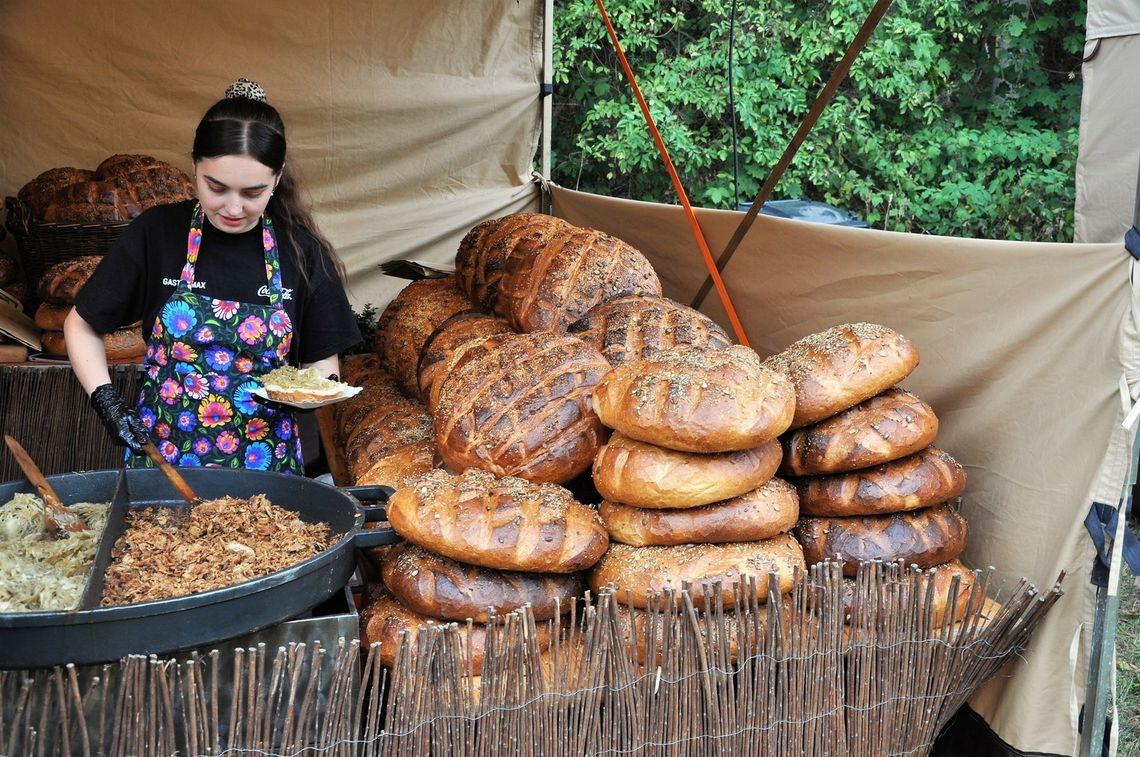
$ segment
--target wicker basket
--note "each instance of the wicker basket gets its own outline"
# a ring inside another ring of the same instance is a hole
[[[50,223],[34,221],[26,205],[15,197],[7,197],[5,201],[7,229],[14,235],[22,260],[28,286],[34,292],[43,272],[58,262],[88,255],[103,255],[128,225],[130,221],[96,224],[80,224]]]

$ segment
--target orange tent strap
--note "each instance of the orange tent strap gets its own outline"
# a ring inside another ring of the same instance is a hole
[[[748,340],[733,303],[728,293],[680,179],[622,48],[602,0],[595,0],[627,79],[631,86],[671,180],[683,206],[685,213],[707,269],[726,312],[737,340],[741,345],[749,346]]]

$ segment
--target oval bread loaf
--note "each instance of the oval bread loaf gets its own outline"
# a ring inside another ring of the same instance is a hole
[[[653,295],[629,295],[600,302],[570,325],[567,330],[597,348],[613,366],[631,360],[651,357],[659,352],[683,345],[706,349],[724,349],[734,342],[721,327],[701,312],[667,298]]]
[[[608,534],[595,509],[577,502],[565,488],[551,484],[535,484],[516,477],[497,478],[484,470],[469,469],[457,477],[436,469],[395,492],[388,502],[387,515],[394,530],[404,538],[434,552],[466,563],[502,570],[567,573],[583,570],[597,563],[608,544]]]
[[[599,513],[613,541],[636,546],[760,541],[788,531],[797,523],[799,510],[795,489],[785,481],[773,478],[755,490],[724,501],[683,510],[650,510],[604,500],[599,507]]]
[[[599,449],[593,463],[592,476],[597,491],[607,500],[644,508],[688,508],[726,500],[757,488],[773,476],[781,460],[782,448],[776,439],[751,449],[729,452],[704,454],[671,450],[633,439],[620,432],[614,432],[607,443]]]
[[[78,257],[56,263],[45,271],[37,284],[37,296],[43,301],[58,305],[69,305],[73,303],[79,291],[86,283],[102,259],[103,256],[91,255]]]
[[[401,404],[387,406],[387,410],[378,409],[365,418],[346,442],[344,454],[351,473],[354,479],[362,475],[379,459],[406,445],[433,439],[432,419],[420,402],[405,401]]]
[[[913,564],[926,568],[957,558],[967,544],[968,526],[966,519],[949,505],[937,505],[919,510],[882,515],[850,517],[802,517],[794,532],[803,547],[803,553],[809,565],[825,561],[841,562],[845,575],[855,576],[859,562],[877,560],[885,562],[900,560],[907,565]]]
[[[930,445],[936,437],[939,425],[937,416],[929,405],[914,395],[898,387],[894,387],[851,408],[811,426],[795,430],[782,438],[784,453],[780,471],[783,476],[798,476],[846,472],[878,465],[910,455]]]
[[[456,276],[458,286],[478,309],[505,317],[509,316],[509,304],[501,294],[508,271],[508,265],[512,257],[527,259],[537,256],[553,237],[571,227],[565,221],[549,215],[538,213],[517,213],[482,222],[471,229],[461,241],[456,256]]]
[[[588,469],[606,432],[590,406],[590,393],[610,365],[596,350],[573,336],[544,334],[504,334],[487,338],[467,351],[443,379],[434,412],[436,446],[445,462],[456,472],[476,467],[501,475],[517,476],[535,482],[567,482]]]
[[[423,279],[411,282],[390,301],[378,319],[375,342],[383,367],[391,373],[402,392],[408,397],[417,397],[419,392],[416,372],[419,356],[424,343],[433,330],[451,315],[470,308],[470,302],[456,286],[455,275],[443,278]]]
[[[34,315],[34,320],[37,326],[44,330],[51,331],[62,331],[64,327],[64,321],[73,308],[73,305],[58,305],[46,302],[42,302],[37,308]]]
[[[935,627],[962,620],[969,609],[970,595],[976,580],[975,574],[958,559],[954,559],[926,570],[927,578],[914,584],[919,596],[919,600],[925,609],[927,582],[933,582],[933,594],[931,598],[932,612],[931,624]],[[864,618],[864,612],[857,612],[855,606],[856,602],[857,580],[853,578],[844,578],[842,587],[845,617],[849,622],[856,623],[875,622],[870,618]],[[951,605],[951,590],[955,576],[959,577],[959,587]],[[903,576],[908,582],[912,581],[909,572],[904,572]]]
[[[471,310],[456,313],[441,323],[425,340],[418,360],[417,375],[418,397],[428,405],[430,411],[432,406],[429,402],[432,388],[437,379],[448,373],[471,345],[493,335],[512,332],[509,324],[504,319]]]
[[[963,493],[966,483],[966,470],[948,453],[935,447],[927,447],[914,454],[877,466],[844,473],[801,477],[794,480],[799,495],[801,510],[805,515],[826,516],[847,516],[883,514],[917,509],[946,502]]]
[[[383,580],[388,588],[406,607],[424,615],[459,621],[469,618],[478,623],[486,623],[490,620],[489,609],[495,616],[502,616],[529,604],[535,621],[547,620],[569,611],[576,597],[584,592],[584,583],[580,573],[566,574],[542,574],[494,570],[462,563],[413,545],[404,545],[387,556],[382,568]]]
[[[601,231],[566,224],[564,228],[557,229],[543,245],[531,252],[516,246],[507,262],[508,274],[500,291],[500,308],[515,328],[523,332],[564,331],[592,307],[608,299],[628,294],[661,295],[661,284],[654,269],[642,253],[625,242]]]
[[[778,586],[781,594],[791,591],[795,570],[804,568],[804,553],[792,535],[785,534],[759,542],[638,547],[614,543],[588,575],[589,586],[596,592],[610,585],[616,586],[615,595],[619,602],[643,609],[649,608],[649,596],[672,586],[678,602],[683,582],[688,582],[691,599],[698,609],[706,609],[716,602],[712,584],[721,581],[720,595],[724,604],[731,605],[734,600],[733,586],[741,581],[741,576],[755,576],[757,597],[762,601],[768,598],[768,573],[778,574]]]
[[[430,617],[413,611],[386,592],[376,592],[361,611],[361,642],[367,646],[380,642],[379,657],[381,665],[391,668],[395,664],[401,641],[401,634],[407,632],[405,637],[410,653],[415,654],[418,634],[428,625],[440,626],[455,622]],[[487,638],[487,625],[474,623],[470,627],[470,634],[462,624],[455,635],[459,641],[462,658],[457,662],[460,670],[477,676],[481,675]],[[548,623],[535,624],[535,638],[540,650],[546,649],[550,642],[550,628]]]
[[[794,388],[783,374],[761,367],[758,355],[748,347],[734,345],[722,351],[681,347],[659,353],[652,358],[620,364],[607,373],[593,390],[593,406],[603,424],[641,441],[676,450],[706,453],[751,449],[770,441],[786,430],[794,412]]]
[[[790,427],[794,429],[814,423],[855,405],[899,383],[910,374],[919,362],[918,350],[911,341],[887,327],[869,323],[851,323],[837,326],[803,338],[764,361],[765,366],[784,372],[792,381],[796,390],[796,411]]]
[[[123,328],[102,335],[107,360],[113,360],[125,361],[143,358],[146,352],[146,344],[137,328]],[[64,332],[52,330],[40,332],[40,341],[44,352],[57,357],[68,357],[66,342]]]
[[[354,478],[354,484],[359,486],[372,485],[388,486],[394,489],[407,485],[409,480],[424,474],[436,467],[436,451],[433,438],[401,445],[372,459],[370,464],[361,463],[356,466],[360,472]]]

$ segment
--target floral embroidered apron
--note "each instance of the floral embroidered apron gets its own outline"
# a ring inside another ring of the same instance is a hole
[[[269,216],[262,216],[262,236],[270,305],[213,299],[193,293],[195,266],[202,240],[203,211],[196,205],[188,237],[187,256],[178,285],[155,319],[143,361],[147,375],[137,403],[140,416],[157,440],[156,445],[162,456],[173,464],[185,467],[224,467],[299,473],[303,471],[301,444],[296,422],[290,413],[261,405],[250,393],[262,386],[259,376],[286,363],[292,339],[292,324],[282,304],[282,287],[278,249]],[[127,451],[128,465],[148,468],[154,463],[146,456]]]

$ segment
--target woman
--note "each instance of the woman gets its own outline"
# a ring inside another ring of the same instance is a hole
[[[242,78],[208,110],[197,127],[192,154],[198,199],[151,208],[133,221],[113,245],[79,295],[64,328],[71,365],[101,419],[116,442],[128,446],[127,463],[138,467],[152,464],[141,448],[152,437],[165,459],[180,466],[216,466],[302,473],[302,455],[296,420],[286,407],[261,405],[251,392],[261,386],[259,376],[285,363],[317,368],[321,375],[338,374],[338,354],[359,342],[361,337],[345,293],[343,265],[301,201],[298,188],[287,163],[284,123],[259,86]],[[113,388],[101,334],[141,320],[147,340],[145,373],[134,409]]]

